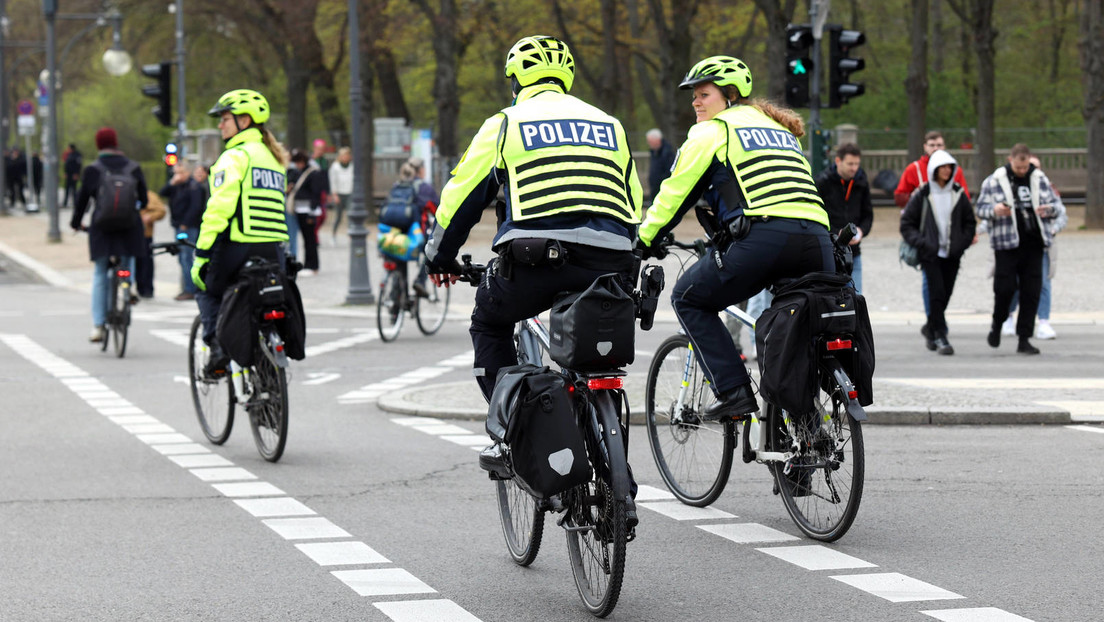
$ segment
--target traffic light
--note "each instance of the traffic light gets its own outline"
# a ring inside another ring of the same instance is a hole
[[[171,142],[166,144],[165,149],[164,163],[169,167],[174,167],[178,161],[178,149],[176,144]]]
[[[839,108],[852,98],[864,95],[865,89],[863,83],[853,84],[849,82],[849,78],[852,73],[864,69],[865,63],[862,58],[851,58],[850,54],[853,49],[865,43],[865,36],[862,32],[844,29],[838,25],[829,25],[829,101],[828,108]]]
[[[785,102],[787,106],[797,108],[809,107],[810,101],[810,75],[815,69],[815,64],[810,55],[814,41],[812,27],[808,24],[795,25],[790,23],[786,30],[786,63]]]
[[[172,127],[171,112],[171,63],[167,62],[156,64],[143,65],[141,69],[142,75],[157,79],[157,85],[142,85],[142,94],[157,100],[157,104],[152,110],[153,114],[163,126]]]

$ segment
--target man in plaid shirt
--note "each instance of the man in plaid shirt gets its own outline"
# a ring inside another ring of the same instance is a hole
[[[1038,354],[1039,350],[1028,341],[1035,329],[1034,325],[1042,283],[1042,263],[1044,249],[1050,245],[1054,235],[1066,219],[1065,208],[1043,172],[1030,163],[1030,149],[1022,143],[1013,146],[1006,165],[999,168],[983,182],[976,206],[978,219],[986,222],[995,258],[994,287],[995,298],[991,329],[986,340],[992,348],[1000,347],[1001,325],[1009,317],[1009,304],[1018,289],[1021,307],[1015,332],[1019,338],[1017,353]]]

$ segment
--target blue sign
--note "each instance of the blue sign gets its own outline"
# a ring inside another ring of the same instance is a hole
[[[34,112],[34,106],[32,102],[25,99],[20,101],[17,105],[17,113],[21,115],[32,115]]]

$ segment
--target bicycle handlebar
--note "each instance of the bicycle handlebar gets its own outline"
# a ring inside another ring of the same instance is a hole
[[[180,252],[181,247],[185,247],[196,248],[195,244],[189,241],[186,233],[180,233],[175,241],[171,242],[162,242],[151,244],[151,253],[156,253],[156,251],[163,251],[175,256]]]

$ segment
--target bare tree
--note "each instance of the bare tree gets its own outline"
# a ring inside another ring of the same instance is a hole
[[[943,13],[942,8],[943,0],[931,0],[930,4],[931,38],[932,62],[931,67],[932,71],[937,75],[942,73],[944,68],[945,48]]]
[[[1079,43],[1083,85],[1083,115],[1086,121],[1088,139],[1086,201],[1086,227],[1094,229],[1104,229],[1104,177],[1101,173],[1104,169],[1104,0],[1081,0],[1080,39]]]
[[[995,0],[946,0],[947,4],[969,28],[977,64],[977,90],[976,94],[977,124],[976,156],[973,179],[970,185],[979,185],[980,180],[992,172],[995,164],[995,48],[994,43],[997,33],[992,24],[993,11]]]
[[[467,36],[460,32],[459,17],[455,0],[439,0],[439,7],[436,12],[430,5],[428,0],[413,0],[413,2],[429,19],[433,35],[432,42],[436,64],[433,92],[438,118],[437,145],[442,156],[451,158],[459,155],[458,126],[460,103],[458,81],[458,66],[467,44]]]
[[[659,70],[656,83],[662,95],[659,125],[664,134],[671,137],[682,136],[694,122],[694,115],[691,107],[686,104],[686,100],[674,86],[692,65],[690,53],[693,39],[690,28],[691,23],[699,8],[702,0],[687,0],[675,3],[668,21],[662,0],[648,0],[659,45]]]
[[[596,71],[585,55],[581,53],[582,49],[573,33],[572,24],[560,0],[552,0],[550,9],[559,29],[560,37],[572,51],[576,67],[576,75],[584,80],[593,90],[596,96],[595,104],[604,111],[616,115],[621,99],[618,87],[618,78],[619,68],[616,57],[617,37],[617,9],[616,0],[599,0],[599,12],[602,23],[602,54],[601,71]]]
[[[1067,26],[1070,0],[1047,0],[1050,26],[1050,66],[1049,79],[1052,84],[1057,83],[1060,71],[1061,52]]]
[[[909,160],[914,160],[920,157],[926,125],[927,100],[929,88],[927,64],[928,48],[928,26],[929,0],[911,0],[911,10],[912,16],[910,30],[911,51],[908,74],[904,83],[908,99],[908,121],[907,144]]]
[[[628,18],[632,45],[630,51],[633,61],[633,68],[635,75],[635,82],[640,88],[644,99],[656,123],[660,124],[663,117],[662,108],[657,92],[657,83],[652,77],[659,69],[646,54],[647,44],[641,23],[638,0],[626,0],[626,10]],[[665,127],[664,132],[668,131]]]

